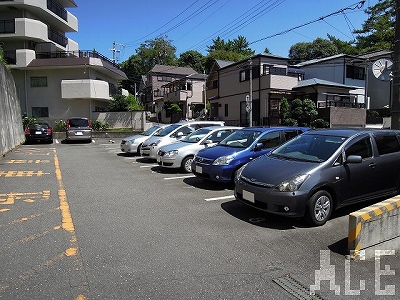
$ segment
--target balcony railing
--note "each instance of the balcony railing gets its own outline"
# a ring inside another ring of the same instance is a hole
[[[0,20],[0,34],[9,33],[15,33],[15,21],[13,20]]]
[[[54,13],[66,21],[67,21],[67,11],[63,8],[65,7],[60,6],[59,4],[52,0],[47,0],[47,8]]]
[[[90,57],[94,58],[98,58],[110,64],[119,69],[120,69],[119,65],[115,63],[111,60],[106,57],[95,51],[83,50],[78,50],[76,51],[67,51],[45,52],[37,52],[36,54],[36,58],[39,59],[63,58],[86,58]]]
[[[319,108],[336,107],[340,107],[357,108],[365,108],[365,104],[363,103],[353,103],[338,101],[320,101],[317,103],[317,107]]]
[[[48,36],[49,40],[50,40],[64,47],[68,44],[68,40],[65,36],[54,31],[50,29],[48,29]]]

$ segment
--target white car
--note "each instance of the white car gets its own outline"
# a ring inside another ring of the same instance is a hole
[[[205,127],[214,126],[224,126],[224,121],[185,121],[173,124],[166,127],[162,130],[158,132],[144,142],[141,148],[141,156],[152,159],[156,160],[158,150],[162,146],[167,145],[180,140],[184,137],[190,134],[198,129]]]
[[[181,168],[183,172],[191,173],[191,166],[194,155],[200,150],[208,147],[212,147],[236,130],[240,129],[243,127],[225,126],[212,126],[199,129],[181,140],[177,142],[162,147],[158,150],[157,157],[157,161],[160,166],[168,168]]]
[[[120,147],[121,151],[125,153],[136,154],[140,155],[140,150],[143,142],[161,130],[169,125],[170,124],[164,125],[166,124],[162,125],[155,125],[150,128],[144,132],[140,134],[134,135],[124,138],[121,142]]]

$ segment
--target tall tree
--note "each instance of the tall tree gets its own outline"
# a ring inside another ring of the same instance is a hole
[[[129,57],[129,59],[120,64],[121,68],[129,78],[128,80],[122,82],[123,88],[127,89],[130,93],[134,94],[135,86],[138,88],[141,81],[141,76],[146,74],[157,64],[170,65],[177,66],[177,59],[175,53],[176,49],[166,37],[159,37],[152,40],[147,40],[136,49],[136,54]]]
[[[335,45],[338,50],[338,53],[348,54],[349,55],[355,55],[359,54],[359,50],[356,46],[355,44],[355,40],[349,41],[343,41],[333,36],[328,34],[328,39]]]
[[[368,19],[364,22],[362,29],[353,31],[357,34],[357,47],[361,53],[366,53],[381,50],[394,50],[395,36],[395,26],[396,12],[395,10],[396,4],[395,0],[380,0],[377,4],[366,9],[365,11],[368,15]]]
[[[204,59],[205,59],[203,55],[200,52],[192,50],[190,50],[180,54],[180,56],[178,60],[178,66],[185,67],[189,67],[193,68],[196,72],[201,73],[205,72]]]
[[[325,39],[321,38],[317,38],[312,42],[302,42],[295,44],[290,48],[289,53],[289,57],[292,63],[296,63],[308,60],[326,57],[338,54],[338,49],[332,41]]]

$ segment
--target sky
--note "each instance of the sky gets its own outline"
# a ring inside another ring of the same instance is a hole
[[[354,0],[194,0],[75,0],[77,7],[67,9],[78,18],[78,32],[68,33],[67,36],[78,43],[80,50],[95,50],[103,55],[120,63],[129,59],[130,56],[136,54],[136,49],[147,40],[151,40],[161,36],[168,39],[176,49],[175,53],[178,58],[184,51],[195,50],[207,56],[207,49],[218,36],[226,42],[235,39],[239,36],[244,36],[256,54],[264,52],[267,47],[271,54],[287,57],[291,46],[300,42],[311,42],[318,38],[327,38],[328,34],[345,41],[354,40],[353,31],[361,28],[368,16],[365,12],[366,7],[375,5],[379,0],[366,0],[362,8],[355,8],[360,1]]]

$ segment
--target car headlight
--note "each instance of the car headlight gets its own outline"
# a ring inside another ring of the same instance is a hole
[[[244,165],[237,170],[235,178],[237,180],[239,180],[241,176],[242,172],[246,165],[246,164]]]
[[[135,140],[128,140],[127,139],[126,144],[133,144]]]
[[[308,174],[302,174],[294,177],[283,182],[276,187],[277,190],[283,192],[292,192],[297,191],[300,187],[306,180],[309,176]]]
[[[218,158],[215,161],[214,159],[213,165],[227,165],[232,161],[234,157],[231,155],[227,156],[222,156]]]
[[[164,157],[173,157],[177,155],[178,154],[178,150],[173,150],[166,152],[164,155]]]

